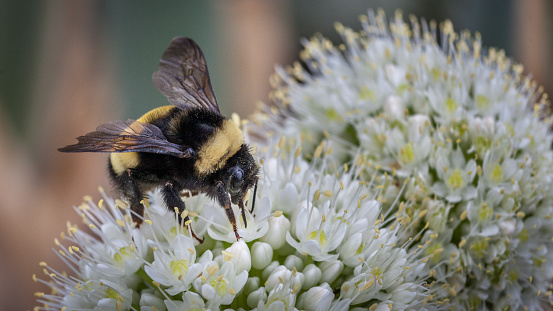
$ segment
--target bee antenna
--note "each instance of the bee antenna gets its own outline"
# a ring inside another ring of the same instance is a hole
[[[250,211],[250,214],[253,214],[254,209],[255,205],[255,201],[256,197],[257,189],[258,182],[256,181],[254,188],[254,190],[252,202],[252,207]]]

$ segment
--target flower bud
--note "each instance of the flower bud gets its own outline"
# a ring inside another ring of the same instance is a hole
[[[166,310],[166,307],[164,302],[161,298],[156,296],[155,294],[146,292],[142,292],[140,296],[140,299],[139,304],[141,308],[142,309],[146,309],[143,307],[154,307],[158,310],[163,311],[161,310]]]
[[[268,266],[271,262],[273,255],[273,249],[270,244],[262,242],[255,242],[252,247],[251,251],[252,257],[252,264],[254,268],[259,270],[263,269]]]
[[[244,287],[243,291],[241,295],[246,295],[246,296],[258,289],[260,286],[260,281],[259,277],[249,277]]]
[[[430,125],[430,120],[428,116],[426,115],[418,114],[413,115],[408,117],[409,130],[411,135],[412,135],[413,139],[417,140],[420,135],[424,133],[425,133],[425,129],[427,126],[427,124]]]
[[[313,264],[309,264],[304,268],[302,272],[305,277],[304,284],[303,288],[310,288],[318,284],[321,278],[322,274],[321,270],[315,265]]]
[[[406,73],[404,68],[402,67],[391,64],[386,64],[384,68],[386,76],[386,77],[390,83],[396,87],[405,82],[405,77]]]
[[[327,285],[326,287],[320,286],[315,287],[311,288],[306,292],[302,295],[301,300],[303,308],[307,311],[326,311],[330,309],[332,302],[334,298],[334,295]]]
[[[232,257],[230,259],[234,266],[237,275],[243,270],[250,271],[251,269],[251,255],[248,246],[244,241],[245,240],[241,239],[235,242],[232,246],[226,249],[226,252],[232,253]]]
[[[384,106],[384,112],[393,119],[403,119],[404,115],[404,105],[402,100],[399,96],[395,95],[390,95],[386,100],[386,102]]]
[[[344,264],[339,260],[333,260],[335,261],[321,262],[319,265],[320,270],[321,268],[322,276],[320,282],[332,283],[339,275],[342,271],[344,267]]]
[[[494,132],[495,128],[495,122],[493,118],[489,117],[484,117],[486,118],[475,118],[470,121],[472,121],[470,125],[474,127],[472,128],[477,132],[483,134],[490,134]]]
[[[269,227],[268,232],[264,236],[259,239],[259,241],[268,243],[275,250],[281,248],[286,242],[286,232],[288,232],[290,227],[290,222],[284,215],[269,217],[268,221]]]
[[[267,297],[267,294],[264,287],[261,287],[247,296],[247,304],[250,308],[254,308],[257,307],[260,301],[266,301]]]
[[[303,260],[297,256],[293,255],[289,255],[285,260],[284,262],[284,266],[291,270],[294,268],[299,271],[303,270]]]
[[[363,241],[363,237],[362,233],[358,232],[345,239],[344,243],[340,246],[339,251],[340,257],[344,264],[348,266],[353,267],[359,265],[359,260],[357,259],[359,256],[358,251]]]
[[[180,308],[185,307],[185,308],[195,310],[195,309],[200,310],[205,308],[203,307],[205,307],[203,298],[198,294],[193,292],[188,291],[184,293],[183,294],[182,298],[183,300],[183,304]]]
[[[279,262],[277,261],[273,261],[263,270],[261,278],[263,279],[267,279],[274,271],[279,265]]]
[[[298,191],[295,185],[291,181],[285,185],[283,189],[279,190],[279,191],[276,197],[274,207],[276,210],[280,210],[286,213],[293,213],[299,196]]]
[[[289,231],[292,237],[297,238],[296,231],[296,227],[298,222],[297,219],[299,212],[304,208],[306,208],[311,211],[313,209],[313,205],[310,201],[304,200],[303,200],[296,205],[294,211],[291,216],[290,220],[291,222],[291,226]],[[311,218],[315,219],[319,216],[317,215],[316,215]],[[313,212],[313,213],[317,213],[318,211],[316,208]]]
[[[515,219],[505,219],[500,221],[499,222],[499,226],[501,231],[503,235],[509,237],[513,236],[514,233],[517,232],[517,220]]]

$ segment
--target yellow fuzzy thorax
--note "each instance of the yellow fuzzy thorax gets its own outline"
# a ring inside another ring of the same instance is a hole
[[[225,119],[221,127],[217,129],[215,133],[206,143],[202,145],[198,153],[198,158],[195,164],[195,169],[199,176],[203,176],[208,175],[224,167],[228,159],[234,155],[241,147],[244,141],[243,135],[241,131],[235,123],[228,119]]]
[[[145,114],[140,117],[137,121],[143,123],[152,123],[157,120],[165,116],[169,113],[170,110],[175,109],[175,106],[171,105],[167,105],[165,106],[159,107],[151,110]]]

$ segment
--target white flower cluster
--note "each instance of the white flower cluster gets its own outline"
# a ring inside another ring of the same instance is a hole
[[[403,207],[394,215],[381,214],[381,203],[376,199],[382,192],[381,179],[373,180],[373,184],[360,181],[355,167],[341,174],[330,173],[329,150],[322,150],[310,163],[303,158],[298,139],[282,139],[259,149],[262,172],[255,211],[247,215],[248,227],[239,222],[239,232],[243,239],[237,241],[223,209],[202,195],[185,199],[197,233],[205,235],[205,242],[199,245],[178,222],[174,214],[162,205],[159,193],[151,193],[149,201],[145,202],[145,222],[137,229],[132,221],[126,203],[106,196],[97,204],[89,197],[77,208],[89,230],[81,230],[72,224],[57,242],[60,257],[71,269],[71,276],[55,271],[44,263],[44,271],[49,281],[34,277],[37,281],[47,284],[53,289],[51,294],[37,293],[43,306],[36,310],[218,310],[222,309],[247,310],[345,310],[355,306],[365,310],[431,309],[437,304],[432,299],[433,290],[425,287],[428,276],[424,269],[428,256],[423,255],[425,247],[408,250],[399,241],[408,240],[407,212]],[[239,212],[236,207],[235,212],[238,220]]]
[[[257,116],[258,131],[268,127],[273,132],[292,137],[301,133],[305,154],[310,157],[322,141],[333,149],[329,156],[339,164],[354,165],[365,170],[360,179],[368,182],[376,172],[385,172],[389,178],[390,197],[394,197],[403,181],[408,178],[407,187],[399,196],[410,216],[423,214],[423,220],[409,228],[413,237],[428,225],[420,241],[404,247],[406,252],[420,245],[427,245],[425,254],[431,256],[427,269],[441,291],[437,296],[463,310],[482,309],[539,310],[551,308],[551,284],[553,269],[553,162],[551,120],[544,115],[548,99],[530,78],[521,75],[522,66],[514,64],[500,50],[483,50],[479,34],[472,38],[468,32],[455,33],[449,21],[438,26],[434,23],[419,23],[412,17],[410,27],[398,12],[389,25],[383,13],[362,17],[363,31],[355,32],[337,23],[336,27],[345,43],[336,47],[320,36],[306,42],[301,64],[279,69],[273,80],[275,90],[272,95],[276,105]],[[399,207],[382,200],[385,214],[395,213]],[[289,243],[304,250],[308,247],[289,239]],[[327,256],[324,247],[319,256]],[[298,238],[306,233],[297,230]]]

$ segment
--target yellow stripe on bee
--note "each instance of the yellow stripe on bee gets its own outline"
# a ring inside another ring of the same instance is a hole
[[[205,143],[200,148],[198,154],[198,159],[195,164],[195,168],[198,175],[204,176],[212,173],[223,167],[228,159],[234,155],[240,148],[244,142],[244,138],[242,132],[235,123],[228,119],[225,119],[221,127],[217,129],[214,135]]]
[[[171,110],[177,107],[170,105],[166,105],[168,106],[164,106],[153,109],[148,112],[139,118],[137,121],[144,123],[151,123],[161,118],[166,116],[169,112]]]
[[[172,105],[168,105],[153,109],[146,113],[137,120],[138,123],[133,123],[129,125],[130,130],[127,132],[123,131],[120,135],[130,135],[130,133],[135,133],[139,134],[144,128],[138,124],[143,123],[148,123],[150,124],[161,118],[165,117],[171,110],[177,108]],[[113,169],[117,175],[120,175],[128,169],[137,167],[139,163],[139,155],[135,152],[128,152],[124,153],[113,153],[110,155],[110,159]],[[124,141],[120,142],[124,144]]]
[[[120,175],[130,168],[135,168],[139,163],[139,155],[135,152],[128,152],[124,153],[110,153],[110,160],[113,169],[117,175]]]

